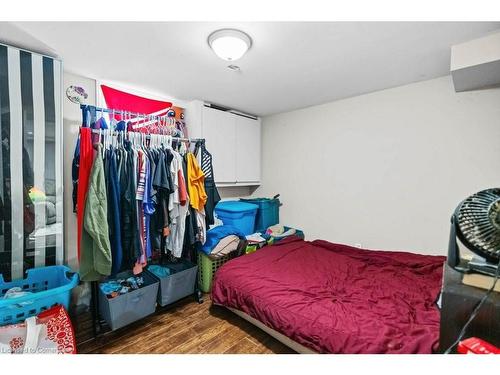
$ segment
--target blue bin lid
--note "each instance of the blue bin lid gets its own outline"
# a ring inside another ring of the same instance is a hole
[[[236,213],[245,212],[255,211],[259,208],[258,206],[254,204],[237,201],[221,201],[216,205],[215,210],[220,211],[224,211]]]

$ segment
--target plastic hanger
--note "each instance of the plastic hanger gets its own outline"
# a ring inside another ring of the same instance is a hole
[[[116,110],[112,109],[110,121],[110,128],[114,130],[116,129],[117,122],[115,118],[115,111]]]
[[[102,132],[102,137],[103,137],[102,141],[103,157],[104,155],[104,151],[106,150],[107,146],[108,139],[107,130],[105,129],[100,128],[100,132]]]
[[[103,136],[103,151],[104,153],[107,148],[108,150],[109,144],[109,133],[107,129],[105,127],[103,130],[102,128]]]
[[[111,149],[112,145],[112,139],[113,135],[112,134],[111,129],[107,128],[109,129],[106,129],[107,141],[107,149]]]

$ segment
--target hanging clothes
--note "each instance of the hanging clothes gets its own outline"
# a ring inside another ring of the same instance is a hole
[[[135,176],[134,163],[134,153],[128,140],[125,144],[122,166],[120,173],[120,200],[121,230],[122,248],[123,256],[122,263],[124,268],[130,269],[134,266],[136,259],[141,255],[138,246],[138,239],[137,214]]]
[[[73,189],[72,193],[73,203],[73,212],[77,213],[78,195],[78,189],[80,172],[81,144],[81,130],[75,146],[75,149],[72,162],[72,177]],[[96,108],[91,106],[82,106],[82,123],[81,128],[100,129],[108,129],[108,126],[103,116],[96,120]],[[90,135],[91,143],[99,142],[99,137],[96,133],[93,137],[91,132]],[[96,142],[93,142],[94,138]]]
[[[72,181],[73,187],[72,191],[73,205],[73,212],[77,214],[78,192],[79,171],[80,167],[80,153],[81,155],[80,147],[82,130],[80,129],[75,147],[72,163]],[[87,107],[82,108],[82,123],[81,128],[88,128],[88,119],[89,119]],[[79,248],[80,238],[78,235],[77,247]],[[89,138],[91,139],[91,134]]]
[[[89,183],[84,215],[81,246],[80,273],[82,281],[97,281],[103,276],[107,276],[111,274],[112,263],[111,248],[109,240],[109,231],[107,215],[107,199],[105,178],[103,161],[101,155],[102,145],[97,144],[97,155],[92,166]]]
[[[75,213],[77,212],[78,180],[79,173],[80,151],[80,133],[79,135],[76,144],[73,157],[72,164],[72,188],[73,212]]]
[[[197,234],[197,239],[202,245],[205,243],[206,239],[206,233],[207,229],[206,224],[206,217],[204,208],[200,209],[202,210],[195,210],[195,216],[198,229]]]
[[[201,168],[205,176],[204,183],[205,191],[207,196],[207,200],[205,206],[205,210],[206,226],[208,227],[214,224],[214,209],[217,204],[221,199],[217,188],[215,183],[214,176],[212,161],[212,156],[205,147],[204,141],[201,145]]]
[[[91,137],[91,129],[83,126],[80,130],[80,150],[78,174],[77,207],[76,205],[77,213],[77,241],[78,257],[80,260],[81,252],[81,243],[83,227],[84,215],[86,198],[91,170],[93,163],[93,151]]]
[[[156,208],[155,213],[152,218],[151,228],[154,247],[162,251],[166,251],[165,244],[166,238],[170,233],[169,223],[170,224],[168,207],[170,192],[171,194],[171,183],[169,174],[167,171],[167,158],[164,150],[159,150],[158,153],[156,166],[152,182],[153,189],[155,190],[154,200],[156,204]]]
[[[185,191],[181,193],[181,185],[185,186],[182,164],[183,160],[181,155],[175,151],[171,151],[174,156],[170,165],[170,169],[172,180],[172,192],[169,198],[169,215],[171,223],[171,229],[170,234],[167,238],[167,249],[171,251],[174,257],[178,258],[182,256],[183,245],[184,241],[186,222],[186,216],[188,213],[188,197]],[[181,204],[181,194],[183,199],[184,204]]]
[[[158,259],[173,261],[188,255],[191,261],[195,260],[197,248],[205,242],[207,222],[205,207],[209,207],[205,184],[205,175],[193,154],[186,151],[184,143],[172,144],[172,139],[161,135],[142,136],[130,131],[130,122],[120,121],[113,132],[103,131],[102,136],[91,130],[108,128],[103,116],[97,119],[94,108],[84,111],[84,123],[75,152],[75,169],[78,173],[76,198],[76,205],[82,230],[81,237],[81,268],[83,280],[97,280],[110,274],[114,275],[123,270],[131,270],[136,274],[141,273],[147,264]],[[97,153],[92,148],[92,142],[99,144]],[[88,176],[85,185],[85,172]],[[83,198],[80,193],[87,193]]]
[[[145,253],[146,259],[151,257],[152,254],[151,243],[150,227],[151,217],[155,211],[155,205],[153,201],[152,174],[154,173],[155,167],[154,161],[152,158],[148,157],[146,152],[145,156],[146,164],[145,184],[143,200],[142,202],[144,215],[144,225],[145,247]]]
[[[189,199],[187,191],[187,187],[186,185],[184,171],[183,164],[183,160],[182,155],[181,157],[179,153],[180,159],[180,167],[178,172],[179,186],[179,198],[180,204],[181,206],[185,206],[189,204]]]
[[[196,210],[202,210],[206,203],[207,197],[204,186],[204,182],[205,176],[198,163],[194,154],[190,153],[187,153],[187,166],[188,188],[191,206]]]
[[[112,275],[116,275],[120,271],[122,263],[123,253],[121,241],[121,226],[120,221],[121,217],[120,212],[120,189],[118,177],[118,172],[115,149],[108,149],[105,153],[104,169],[106,178],[107,206],[107,215],[109,231],[109,238],[111,246],[112,260]]]
[[[196,243],[197,242],[196,235],[198,229],[196,221],[195,211],[190,203],[188,206],[188,212],[186,218],[185,231],[183,256],[190,252]],[[183,158],[182,169],[185,177],[186,187],[187,187],[189,183],[188,179],[187,154]],[[189,198],[189,191],[188,196]]]
[[[140,255],[137,260],[134,270],[134,274],[142,272],[142,268],[147,265],[146,252],[147,241],[146,230],[146,226],[143,201],[144,199],[146,184],[146,176],[148,165],[147,158],[142,150],[137,150],[137,169],[138,173],[136,194],[137,216],[137,222],[139,243]]]
[[[194,154],[188,152],[187,157],[188,189],[191,207],[195,210],[195,215],[194,219],[196,224],[197,230],[195,234],[197,241],[204,245],[206,237],[206,224],[204,207],[207,201],[207,197],[204,186],[204,175],[200,167]]]

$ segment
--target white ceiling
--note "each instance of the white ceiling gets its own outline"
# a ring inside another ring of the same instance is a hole
[[[183,100],[199,99],[258,115],[268,115],[437,77],[449,74],[450,46],[500,29],[500,22],[413,22],[381,23],[359,22],[342,23],[268,22],[243,23],[183,22],[148,23],[136,22],[94,23],[16,22],[15,25],[40,41],[43,48],[55,51],[64,61],[65,70],[98,79],[120,83]],[[226,27],[242,29],[252,37],[253,45],[246,55],[235,63],[241,67],[241,72],[234,72],[226,68],[228,63],[216,57],[207,44],[207,37],[214,30]]]

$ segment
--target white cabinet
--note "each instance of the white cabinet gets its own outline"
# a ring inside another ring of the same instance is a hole
[[[201,117],[200,135],[206,140],[207,148],[213,157],[213,164],[216,184],[220,186],[255,185],[260,184],[261,158],[261,124],[259,119],[255,119],[203,106]]]
[[[202,133],[202,137],[205,138],[208,151],[212,154],[212,161],[216,183],[231,184],[236,184],[236,171],[237,167],[236,162],[236,131],[234,115],[227,112],[211,109],[205,107],[203,112]]]
[[[260,121],[237,115],[236,118],[236,166],[236,181],[239,183],[246,183],[259,182],[261,169],[260,161],[261,155],[261,128]]]

